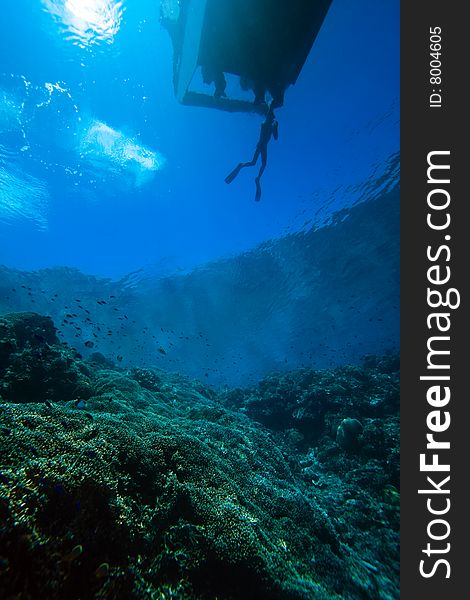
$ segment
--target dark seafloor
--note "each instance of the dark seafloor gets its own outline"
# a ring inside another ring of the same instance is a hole
[[[394,599],[399,598],[399,355],[367,356],[363,365],[314,370],[308,368],[268,375],[251,388],[215,391],[197,381],[160,370],[116,366],[97,351],[84,359],[72,347],[58,340],[52,319],[32,312],[7,314],[0,318],[0,402],[0,597],[12,600],[112,598],[289,599]]]

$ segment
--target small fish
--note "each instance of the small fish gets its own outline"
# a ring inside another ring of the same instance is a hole
[[[158,352],[162,353],[160,354],[166,355],[166,352],[163,347],[159,347],[158,350]]]
[[[89,340],[84,343],[84,345],[88,348],[93,348],[94,346],[94,342]]]
[[[99,566],[95,571],[95,576],[98,580],[99,579],[107,578],[109,574],[109,570],[110,568],[108,563],[103,563],[99,565]]]
[[[83,549],[82,545],[76,545],[68,554],[63,557],[63,560],[67,562],[71,562],[77,558],[82,554],[83,550]]]

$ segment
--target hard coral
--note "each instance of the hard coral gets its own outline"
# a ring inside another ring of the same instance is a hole
[[[51,319],[34,313],[15,313],[0,317],[0,372],[2,379],[0,386],[0,394],[7,401],[20,403],[25,402],[64,401],[80,398],[87,398],[91,394],[90,381],[83,373],[77,360],[77,354],[75,350],[60,343],[55,333],[55,328]]]

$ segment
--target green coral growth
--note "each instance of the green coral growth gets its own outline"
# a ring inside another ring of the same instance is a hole
[[[219,392],[184,377],[155,370],[135,369],[128,371],[82,360],[73,349],[58,343],[51,320],[31,313],[4,316],[0,320],[0,369],[2,377],[0,412],[0,597],[30,599],[152,599],[293,599],[345,600],[398,598],[398,373],[392,356],[364,367],[349,367],[328,371],[303,370],[285,374],[272,374],[250,389]],[[349,419],[362,423],[354,444],[338,444],[337,429]]]

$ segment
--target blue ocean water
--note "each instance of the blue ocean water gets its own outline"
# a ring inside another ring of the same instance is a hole
[[[238,162],[251,159],[262,118],[256,114],[231,113],[179,104],[174,95],[171,39],[160,23],[158,1],[70,0],[18,0],[4,5],[0,27],[0,262],[4,265],[2,311],[35,308],[53,317],[66,340],[80,347],[90,337],[98,350],[127,362],[176,368],[219,384],[243,384],[271,369],[305,365],[324,366],[357,361],[367,352],[381,352],[398,345],[399,2],[334,0],[296,85],[287,90],[284,106],[278,109],[279,141],[271,141],[261,203],[254,202],[254,170],[245,169],[229,187],[223,179]],[[62,324],[70,302],[67,289],[88,297],[96,319],[93,327],[80,318],[80,331]],[[118,308],[137,323],[124,340],[121,320],[96,302],[109,287],[120,300]],[[35,282],[34,299],[13,297],[8,286],[16,278]],[[96,332],[99,323],[116,333],[112,341]],[[48,301],[59,288],[63,303]],[[166,348],[166,354],[156,352],[155,339]],[[231,366],[218,367],[225,359]],[[142,331],[151,331],[148,341]]]
[[[298,600],[397,600],[399,596],[399,380],[399,168],[399,0],[333,0],[314,44],[295,84],[287,89],[283,106],[275,108],[280,138],[270,140],[260,202],[255,201],[257,166],[243,169],[228,186],[224,178],[253,156],[264,117],[254,112],[230,112],[178,102],[172,80],[184,61],[174,63],[173,43],[179,29],[160,25],[160,8],[169,19],[206,0],[17,0],[3,3],[0,26],[0,597],[63,599]],[[282,8],[272,23],[283,24],[295,8],[327,6],[329,0],[207,0],[207,7],[241,10],[247,31],[274,5]],[[255,86],[247,74],[245,96],[252,101]],[[227,93],[232,97],[238,78],[227,76]],[[196,93],[204,83],[202,69],[194,75]]]

